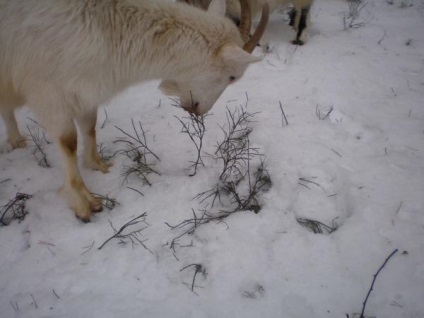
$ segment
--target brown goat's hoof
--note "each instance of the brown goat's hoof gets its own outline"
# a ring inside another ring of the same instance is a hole
[[[86,223],[90,223],[91,222],[90,217],[83,217],[76,215],[77,220],[78,219],[82,222],[86,224]]]
[[[95,213],[99,213],[103,211],[103,207],[102,205],[98,206],[99,205],[94,205],[90,207],[92,212]]]
[[[98,213],[103,211],[103,203],[101,198],[97,197],[95,197],[90,194],[87,199],[88,199],[89,207],[90,211],[94,213]]]

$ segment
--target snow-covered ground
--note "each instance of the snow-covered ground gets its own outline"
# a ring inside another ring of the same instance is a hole
[[[113,209],[94,215],[91,223],[83,224],[77,219],[57,192],[63,181],[59,151],[55,145],[43,143],[51,168],[42,168],[33,156],[34,146],[2,154],[0,158],[0,205],[5,205],[19,192],[34,195],[25,203],[28,214],[23,221],[0,227],[0,317],[190,317],[194,318],[275,317],[292,318],[351,317],[360,312],[374,275],[389,255],[398,250],[379,273],[365,310],[366,317],[391,318],[423,318],[424,313],[424,3],[420,0],[367,0],[358,20],[363,26],[344,30],[343,19],[349,7],[345,0],[316,0],[312,12],[313,25],[308,43],[300,48],[290,45],[292,31],[283,23],[281,14],[274,13],[267,33],[270,49],[264,56],[263,61],[251,66],[241,80],[227,89],[205,120],[207,130],[203,147],[204,153],[214,153],[218,142],[222,142],[227,113],[247,104],[245,110],[255,114],[251,123],[250,145],[266,156],[266,166],[272,181],[272,188],[258,195],[262,208],[259,213],[247,211],[232,214],[222,221],[203,224],[191,234],[184,235],[170,248],[171,242],[188,228],[171,229],[167,224],[176,225],[208,207],[193,197],[215,185],[221,170],[220,162],[204,155],[205,167],[199,167],[197,174],[190,178],[190,161],[195,160],[197,151],[176,117],[187,116],[158,91],[156,82],[145,83],[130,89],[107,104],[99,111],[98,140],[109,154],[123,148],[123,143],[115,140],[125,137],[116,127],[132,134],[131,120],[142,123],[149,148],[161,159],[149,159],[160,174],[149,174],[150,187],[135,178],[125,181],[121,171],[130,160],[121,154],[114,156],[111,172],[105,175],[81,167],[83,177],[92,191],[115,199],[120,203]],[[117,229],[145,211],[145,222],[128,227],[129,231],[144,228],[140,236],[148,250],[139,245],[119,244],[119,240],[111,240],[99,251],[99,246],[114,233],[111,224]],[[24,107],[18,115],[22,132],[40,132],[30,111]],[[315,220],[337,229],[331,233],[315,234],[296,220]],[[6,143],[5,126],[0,122],[1,144]],[[288,122],[283,124],[280,101]]]

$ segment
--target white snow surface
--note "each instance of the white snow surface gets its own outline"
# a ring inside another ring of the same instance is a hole
[[[32,154],[33,146],[0,155],[0,206],[5,205],[19,192],[34,195],[26,203],[28,214],[23,221],[0,227],[0,317],[126,317],[222,318],[227,317],[340,318],[360,313],[374,275],[390,254],[398,249],[377,277],[365,309],[365,317],[392,318],[423,318],[424,313],[424,3],[420,0],[367,0],[358,20],[365,25],[344,30],[343,18],[349,9],[345,0],[316,0],[312,10],[312,27],[308,42],[299,48],[289,43],[293,34],[278,11],[273,14],[266,36],[270,43],[270,51],[264,54],[259,47],[254,54],[264,56],[262,61],[249,67],[244,77],[227,89],[207,117],[203,151],[212,154],[223,135],[221,127],[226,124],[226,107],[233,110],[242,105],[254,115],[250,143],[266,156],[266,166],[272,180],[270,191],[259,193],[262,209],[257,213],[246,211],[232,214],[222,222],[211,222],[180,238],[173,250],[169,244],[187,228],[172,230],[166,223],[174,226],[206,208],[195,196],[216,184],[221,168],[220,163],[207,156],[195,176],[190,177],[190,161],[195,160],[197,152],[175,116],[182,118],[185,114],[157,89],[158,82],[144,83],[129,89],[99,109],[98,140],[110,154],[123,146],[115,140],[125,137],[116,127],[132,132],[131,120],[142,123],[149,146],[161,159],[152,161],[160,175],[150,174],[151,187],[133,177],[125,183],[121,168],[129,163],[124,155],[115,155],[110,173],[104,174],[81,167],[81,174],[91,191],[116,199],[120,203],[114,209],[95,214],[87,225],[79,221],[58,192],[63,180],[60,155],[55,144],[44,145],[52,168],[41,168]],[[119,240],[111,240],[99,251],[99,246],[114,233],[110,223],[117,229],[145,211],[147,224],[141,235],[148,250],[139,245],[119,244]],[[312,219],[337,228],[333,233],[316,234],[297,223],[298,218]],[[21,131],[27,133],[27,127],[35,128],[34,117],[27,107],[17,112]],[[6,129],[0,122],[0,144],[6,145]],[[282,125],[280,101],[289,125]],[[322,118],[331,106],[333,110],[326,119],[318,119],[317,111]],[[201,265],[199,274],[193,264]]]

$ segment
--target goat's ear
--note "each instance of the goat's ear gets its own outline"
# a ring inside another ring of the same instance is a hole
[[[210,3],[207,11],[211,14],[217,16],[225,16],[226,10],[226,1],[224,0],[212,0]]]
[[[163,94],[170,96],[175,95],[179,95],[180,93],[180,91],[178,85],[175,81],[169,80],[164,80],[160,83],[159,88]]]
[[[262,57],[258,57],[254,56],[249,53],[248,53],[241,48],[235,45],[229,45],[225,46],[221,49],[220,54],[224,62],[225,63],[230,65],[233,64],[248,64],[257,62],[262,60]]]

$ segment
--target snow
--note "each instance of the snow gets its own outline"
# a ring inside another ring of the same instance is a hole
[[[221,170],[220,163],[204,155],[205,168],[200,166],[196,175],[189,178],[191,161],[196,159],[196,150],[177,119],[187,116],[158,91],[156,82],[145,83],[129,89],[105,105],[99,111],[98,140],[110,154],[123,147],[114,141],[124,137],[117,127],[131,133],[131,120],[142,123],[149,146],[161,160],[151,160],[160,175],[150,174],[151,188],[132,177],[125,183],[121,168],[129,163],[128,157],[117,155],[110,173],[104,174],[81,167],[83,177],[91,191],[116,199],[120,203],[115,208],[93,215],[91,223],[81,224],[57,192],[63,181],[60,156],[55,144],[44,145],[51,168],[40,167],[32,154],[33,146],[0,155],[0,206],[8,203],[19,192],[34,195],[26,203],[28,214],[22,222],[14,221],[0,228],[0,317],[194,317],[273,317],[296,318],[353,316],[360,312],[374,275],[389,255],[398,249],[377,277],[365,311],[367,317],[389,318],[393,317],[412,318],[424,317],[424,91],[424,4],[421,0],[368,1],[360,15],[361,27],[345,30],[342,21],[349,7],[344,0],[316,0],[312,12],[313,25],[308,42],[299,48],[289,44],[293,33],[282,21],[282,15],[274,12],[266,35],[271,50],[263,54],[259,48],[255,54],[264,56],[264,60],[250,67],[243,78],[227,89],[207,117],[203,152],[212,154],[223,137],[222,128],[226,122],[226,105],[231,111],[245,104],[249,113],[255,113],[250,141],[266,158],[267,169],[272,179],[272,188],[259,194],[262,208],[258,214],[248,211],[234,213],[221,222],[211,222],[199,226],[193,234],[182,236],[173,250],[169,244],[186,229],[172,229],[164,223],[176,225],[206,207],[193,197],[215,185]],[[114,233],[110,223],[117,229],[145,211],[147,215],[141,237],[147,248],[112,240],[101,249],[96,249]],[[337,228],[333,233],[316,234],[296,222],[298,218],[312,219]],[[38,128],[29,109],[19,110],[18,120],[22,132]],[[1,144],[6,144],[5,126],[0,122]],[[282,125],[280,102],[289,124]],[[326,119],[322,119],[332,106],[332,111]]]

